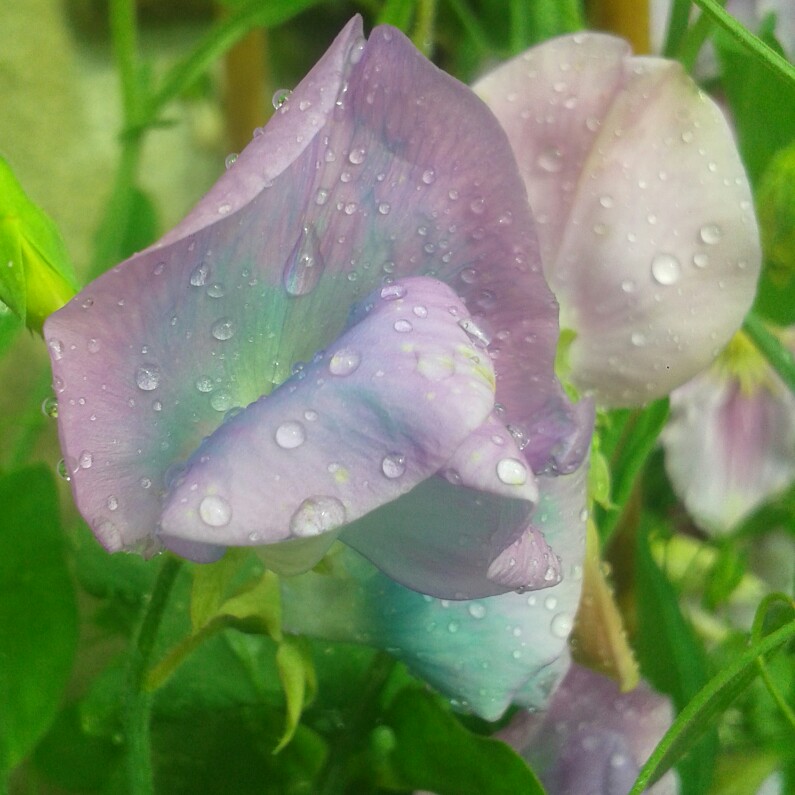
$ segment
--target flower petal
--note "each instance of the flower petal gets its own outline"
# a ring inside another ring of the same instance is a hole
[[[470,432],[480,427],[494,405],[494,377],[489,358],[474,349],[458,320],[469,315],[451,288],[435,279],[416,277],[391,284],[364,303],[372,309],[313,362],[267,396],[234,415],[204,441],[190,457],[177,481],[168,487],[161,519],[161,538],[168,547],[171,538],[238,546],[268,544],[319,535],[347,524],[406,493],[440,469]],[[426,308],[421,318],[412,311],[417,302]]]
[[[779,381],[755,385],[749,392],[737,380],[724,376],[714,368],[671,393],[671,415],[661,435],[665,453],[666,469],[676,491],[697,523],[706,530],[718,534],[727,532],[764,501],[795,480],[795,398]]]
[[[104,275],[45,324],[59,402],[59,429],[77,503],[102,543],[111,551],[149,544],[160,521],[161,501],[179,467],[222,423],[226,412],[256,402],[344,332],[350,308],[386,280],[428,274],[450,284],[469,309],[467,332],[474,343],[487,344],[497,377],[497,397],[505,423],[521,427],[529,442],[522,452],[533,472],[553,468],[581,431],[581,423],[553,375],[557,306],[543,279],[525,193],[504,133],[486,107],[469,89],[430,65],[398,31],[378,27],[365,44],[358,20],[352,22],[252,144],[183,224],[157,244]],[[417,302],[411,310],[418,319],[427,308]]]
[[[631,57],[626,43],[604,35],[581,33],[542,44],[492,73],[475,85],[505,127],[516,153],[536,218],[545,274],[561,305],[561,324],[578,333],[569,351],[573,382],[609,405],[638,404],[667,393],[706,366],[738,327],[753,298],[761,258],[749,187],[727,123],[716,105],[700,92],[678,64],[655,58]]]
[[[673,714],[669,701],[653,691],[644,683],[627,693],[622,693],[614,681],[574,663],[553,696],[546,711],[534,714],[526,712],[518,713],[509,725],[498,734],[524,756],[538,774],[549,795],[588,795],[597,791],[602,795],[625,795],[630,790],[640,768],[672,722]],[[675,795],[678,791],[678,781],[672,770],[647,791],[656,795]]]
[[[562,582],[537,593],[509,593],[476,600],[450,601],[416,593],[392,580],[345,546],[331,555],[323,573],[312,572],[282,581],[284,626],[286,630],[334,640],[349,641],[382,647],[404,662],[411,670],[468,709],[489,720],[497,719],[511,703],[534,708],[542,707],[569,664],[567,640],[580,597],[585,529],[585,482],[587,465],[571,475],[539,478],[540,502],[530,531],[542,534],[547,544],[559,552]],[[429,488],[429,480],[392,506],[411,499],[420,489]],[[415,562],[422,566],[429,552],[422,547]],[[455,536],[449,548],[456,550]],[[437,479],[452,490],[452,485]]]

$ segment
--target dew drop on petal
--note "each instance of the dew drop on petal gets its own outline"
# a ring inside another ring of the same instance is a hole
[[[366,150],[363,148],[355,148],[348,154],[348,159],[351,164],[358,165],[363,163],[366,158]]]
[[[550,630],[553,636],[562,639],[568,638],[571,633],[573,626],[573,620],[571,614],[565,612],[561,612],[554,616],[550,624]]]
[[[360,364],[361,358],[357,351],[345,348],[334,353],[329,362],[329,370],[333,375],[340,376],[347,376],[356,370]]]
[[[236,161],[239,155],[235,153],[231,153],[226,156],[224,163],[226,169],[229,169]]]
[[[51,396],[44,399],[41,405],[41,411],[46,416],[55,419],[58,417],[58,402],[56,398]]]
[[[206,284],[209,273],[209,267],[206,263],[202,262],[194,268],[189,277],[190,285],[196,287],[203,286]]]
[[[486,613],[486,607],[482,603],[478,602],[473,602],[468,605],[467,609],[470,616],[477,619],[481,619],[485,617]]]
[[[64,346],[61,340],[57,339],[50,339],[48,342],[48,346],[51,352],[52,358],[57,361],[63,357],[64,350]]]
[[[716,224],[708,224],[700,228],[699,234],[700,240],[705,244],[710,245],[714,245],[718,243],[722,236],[722,229]]]
[[[645,346],[647,341],[645,335],[641,332],[633,332],[631,335],[631,342],[633,346],[637,347],[641,347]]]
[[[136,370],[135,379],[138,388],[144,391],[151,391],[156,389],[159,385],[161,376],[159,368],[156,365],[146,364],[141,366]]]
[[[284,449],[293,449],[298,447],[303,444],[306,438],[306,433],[302,424],[297,421],[286,421],[278,426],[274,434],[274,438],[278,446]]]
[[[421,179],[424,184],[428,185],[432,184],[435,180],[435,171],[432,169],[428,169],[423,172]]]
[[[698,253],[693,256],[693,263],[697,268],[702,268],[706,267],[709,263],[709,258],[707,254],[702,253]]]
[[[195,383],[196,388],[199,392],[206,393],[212,392],[214,388],[214,384],[212,380],[209,376],[202,376],[197,379]]]
[[[216,495],[208,495],[203,498],[199,506],[199,516],[204,523],[212,527],[221,527],[225,526],[230,522],[232,515],[232,510],[230,505],[227,500],[220,496]]]
[[[496,470],[499,480],[506,485],[523,485],[527,480],[527,468],[522,462],[514,458],[503,458],[497,463]]]
[[[391,206],[388,202],[382,202],[378,204],[378,210],[379,214],[384,215],[390,214]]]
[[[87,451],[83,451],[80,455],[78,459],[78,464],[80,469],[89,469],[93,464],[93,455]]]
[[[66,481],[70,481],[71,479],[68,468],[64,459],[62,458],[56,463],[56,472],[59,478]]]
[[[413,326],[409,320],[405,319],[398,319],[393,325],[394,330],[400,333],[405,333],[413,331]]]
[[[541,152],[538,156],[537,160],[537,164],[540,169],[548,173],[557,173],[563,168],[563,160],[561,151],[556,147],[549,147]]]
[[[304,226],[288,258],[283,271],[283,283],[288,295],[299,296],[308,294],[315,288],[323,272],[325,264],[319,249],[320,242],[313,226]]]
[[[305,499],[292,516],[290,522],[290,530],[293,535],[300,537],[307,537],[316,536],[324,532],[335,529],[345,523],[346,517],[345,507],[338,499],[328,496],[318,496]]]
[[[118,509],[119,503],[118,499],[114,495],[110,495],[106,502],[107,507],[110,511],[114,511]]]
[[[229,391],[223,389],[213,393],[210,399],[210,405],[215,411],[222,412],[227,412],[232,408],[233,398]]]
[[[391,452],[384,457],[382,461],[381,468],[384,475],[390,479],[396,479],[403,475],[406,469],[405,455],[395,452]]]
[[[668,286],[676,283],[679,279],[681,275],[681,266],[679,260],[671,254],[665,253],[658,253],[653,258],[651,264],[651,272],[652,276],[656,282],[664,286]]]
[[[404,285],[398,283],[393,284],[388,284],[381,289],[380,294],[381,299],[385,301],[393,301],[405,297],[407,291]]]
[[[272,102],[273,108],[277,110],[283,106],[288,99],[291,94],[291,90],[282,88],[277,90],[272,97]]]
[[[635,291],[636,287],[635,281],[628,279],[622,281],[621,286],[622,291],[626,293],[631,293]]]
[[[216,340],[223,341],[229,340],[234,334],[234,324],[232,320],[228,318],[222,318],[215,322],[211,328],[211,334]]]

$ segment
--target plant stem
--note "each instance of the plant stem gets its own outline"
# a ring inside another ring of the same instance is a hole
[[[344,795],[351,771],[351,757],[362,747],[366,732],[372,727],[379,709],[378,699],[395,666],[395,660],[386,652],[378,652],[374,657],[364,683],[361,696],[345,721],[344,726],[330,745],[328,760],[315,789],[317,795]]]
[[[417,9],[417,16],[414,29],[411,38],[416,47],[427,57],[432,57],[434,46],[434,31],[437,0],[418,0]]]
[[[147,671],[159,628],[171,590],[182,564],[181,560],[168,554],[158,573],[152,593],[131,648],[126,686],[126,700],[124,717],[127,752],[127,775],[130,795],[154,795],[154,786],[150,739],[150,717],[153,694],[144,688]]]
[[[791,391],[795,394],[795,361],[792,352],[788,350],[774,334],[770,332],[762,320],[753,313],[748,313],[743,326],[744,331]]]
[[[139,116],[141,104],[138,63],[137,58],[137,25],[135,4],[133,0],[110,0],[109,13],[110,30],[115,58],[120,77],[125,125],[126,128],[133,127],[140,121]]]

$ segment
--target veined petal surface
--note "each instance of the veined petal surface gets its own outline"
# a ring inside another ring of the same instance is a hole
[[[758,236],[749,186],[728,125],[717,105],[701,92],[678,64],[658,58],[632,57],[625,41],[599,34],[579,33],[542,44],[489,74],[474,86],[504,125],[519,162],[537,224],[545,275],[561,305],[561,326],[577,332],[569,351],[572,381],[605,405],[636,405],[668,393],[707,365],[736,330],[753,299],[760,263]]]
[[[405,468],[412,475],[393,489],[367,489],[359,479],[356,499],[349,495],[344,521],[394,498],[447,461],[493,410],[515,442],[513,458],[527,469],[527,485],[517,502],[526,513],[535,474],[570,471],[585,455],[590,428],[564,394],[552,371],[557,337],[557,305],[544,280],[526,194],[505,134],[483,103],[469,89],[434,67],[396,29],[378,27],[365,42],[358,18],[351,21],[326,54],[185,221],[156,244],[96,280],[45,324],[59,406],[59,431],[77,505],[108,550],[157,546],[160,533],[175,551],[201,561],[216,558],[226,543],[290,543],[307,566],[340,531],[342,515],[335,503],[306,503],[299,524],[326,532],[321,539],[294,538],[288,527],[308,495],[300,484],[302,473],[313,470],[312,489],[330,477],[332,426],[317,425],[317,447],[279,446],[281,424],[312,422],[292,413],[292,405],[312,396],[309,382],[318,387],[319,369],[351,366],[349,345],[370,335],[362,299],[380,289],[400,300],[405,277],[422,276],[452,288],[447,308],[460,336],[497,380],[488,406],[476,399],[456,435],[428,431],[439,411],[405,393],[405,407],[375,394],[365,417],[361,392],[347,403],[340,390],[328,390],[328,419],[352,413],[337,429],[342,435],[356,424],[381,430],[356,444],[358,462]],[[383,349],[384,366],[412,358],[386,341],[402,333],[396,326],[419,328],[432,308],[420,297],[371,344]],[[400,449],[386,450],[388,414],[403,411],[396,421],[429,433],[421,467]],[[456,353],[441,341],[435,354],[430,347],[411,378],[442,379]],[[245,492],[246,521],[227,520],[226,506],[213,499],[232,486]],[[286,483],[281,503],[263,495],[257,512],[255,494],[264,483]],[[468,483],[489,483],[475,465],[465,473]],[[436,527],[438,543],[443,544],[446,527]]]

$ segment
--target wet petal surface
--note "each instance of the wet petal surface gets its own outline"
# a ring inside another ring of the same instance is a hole
[[[578,333],[569,351],[573,379],[580,388],[594,391],[600,403],[614,405],[638,404],[663,395],[705,367],[738,327],[753,298],[761,258],[749,187],[727,123],[716,105],[697,89],[678,64],[655,58],[632,57],[624,41],[598,34],[578,34],[545,43],[493,72],[475,86],[505,127],[517,156],[537,222],[545,273],[562,309],[561,325]]]

